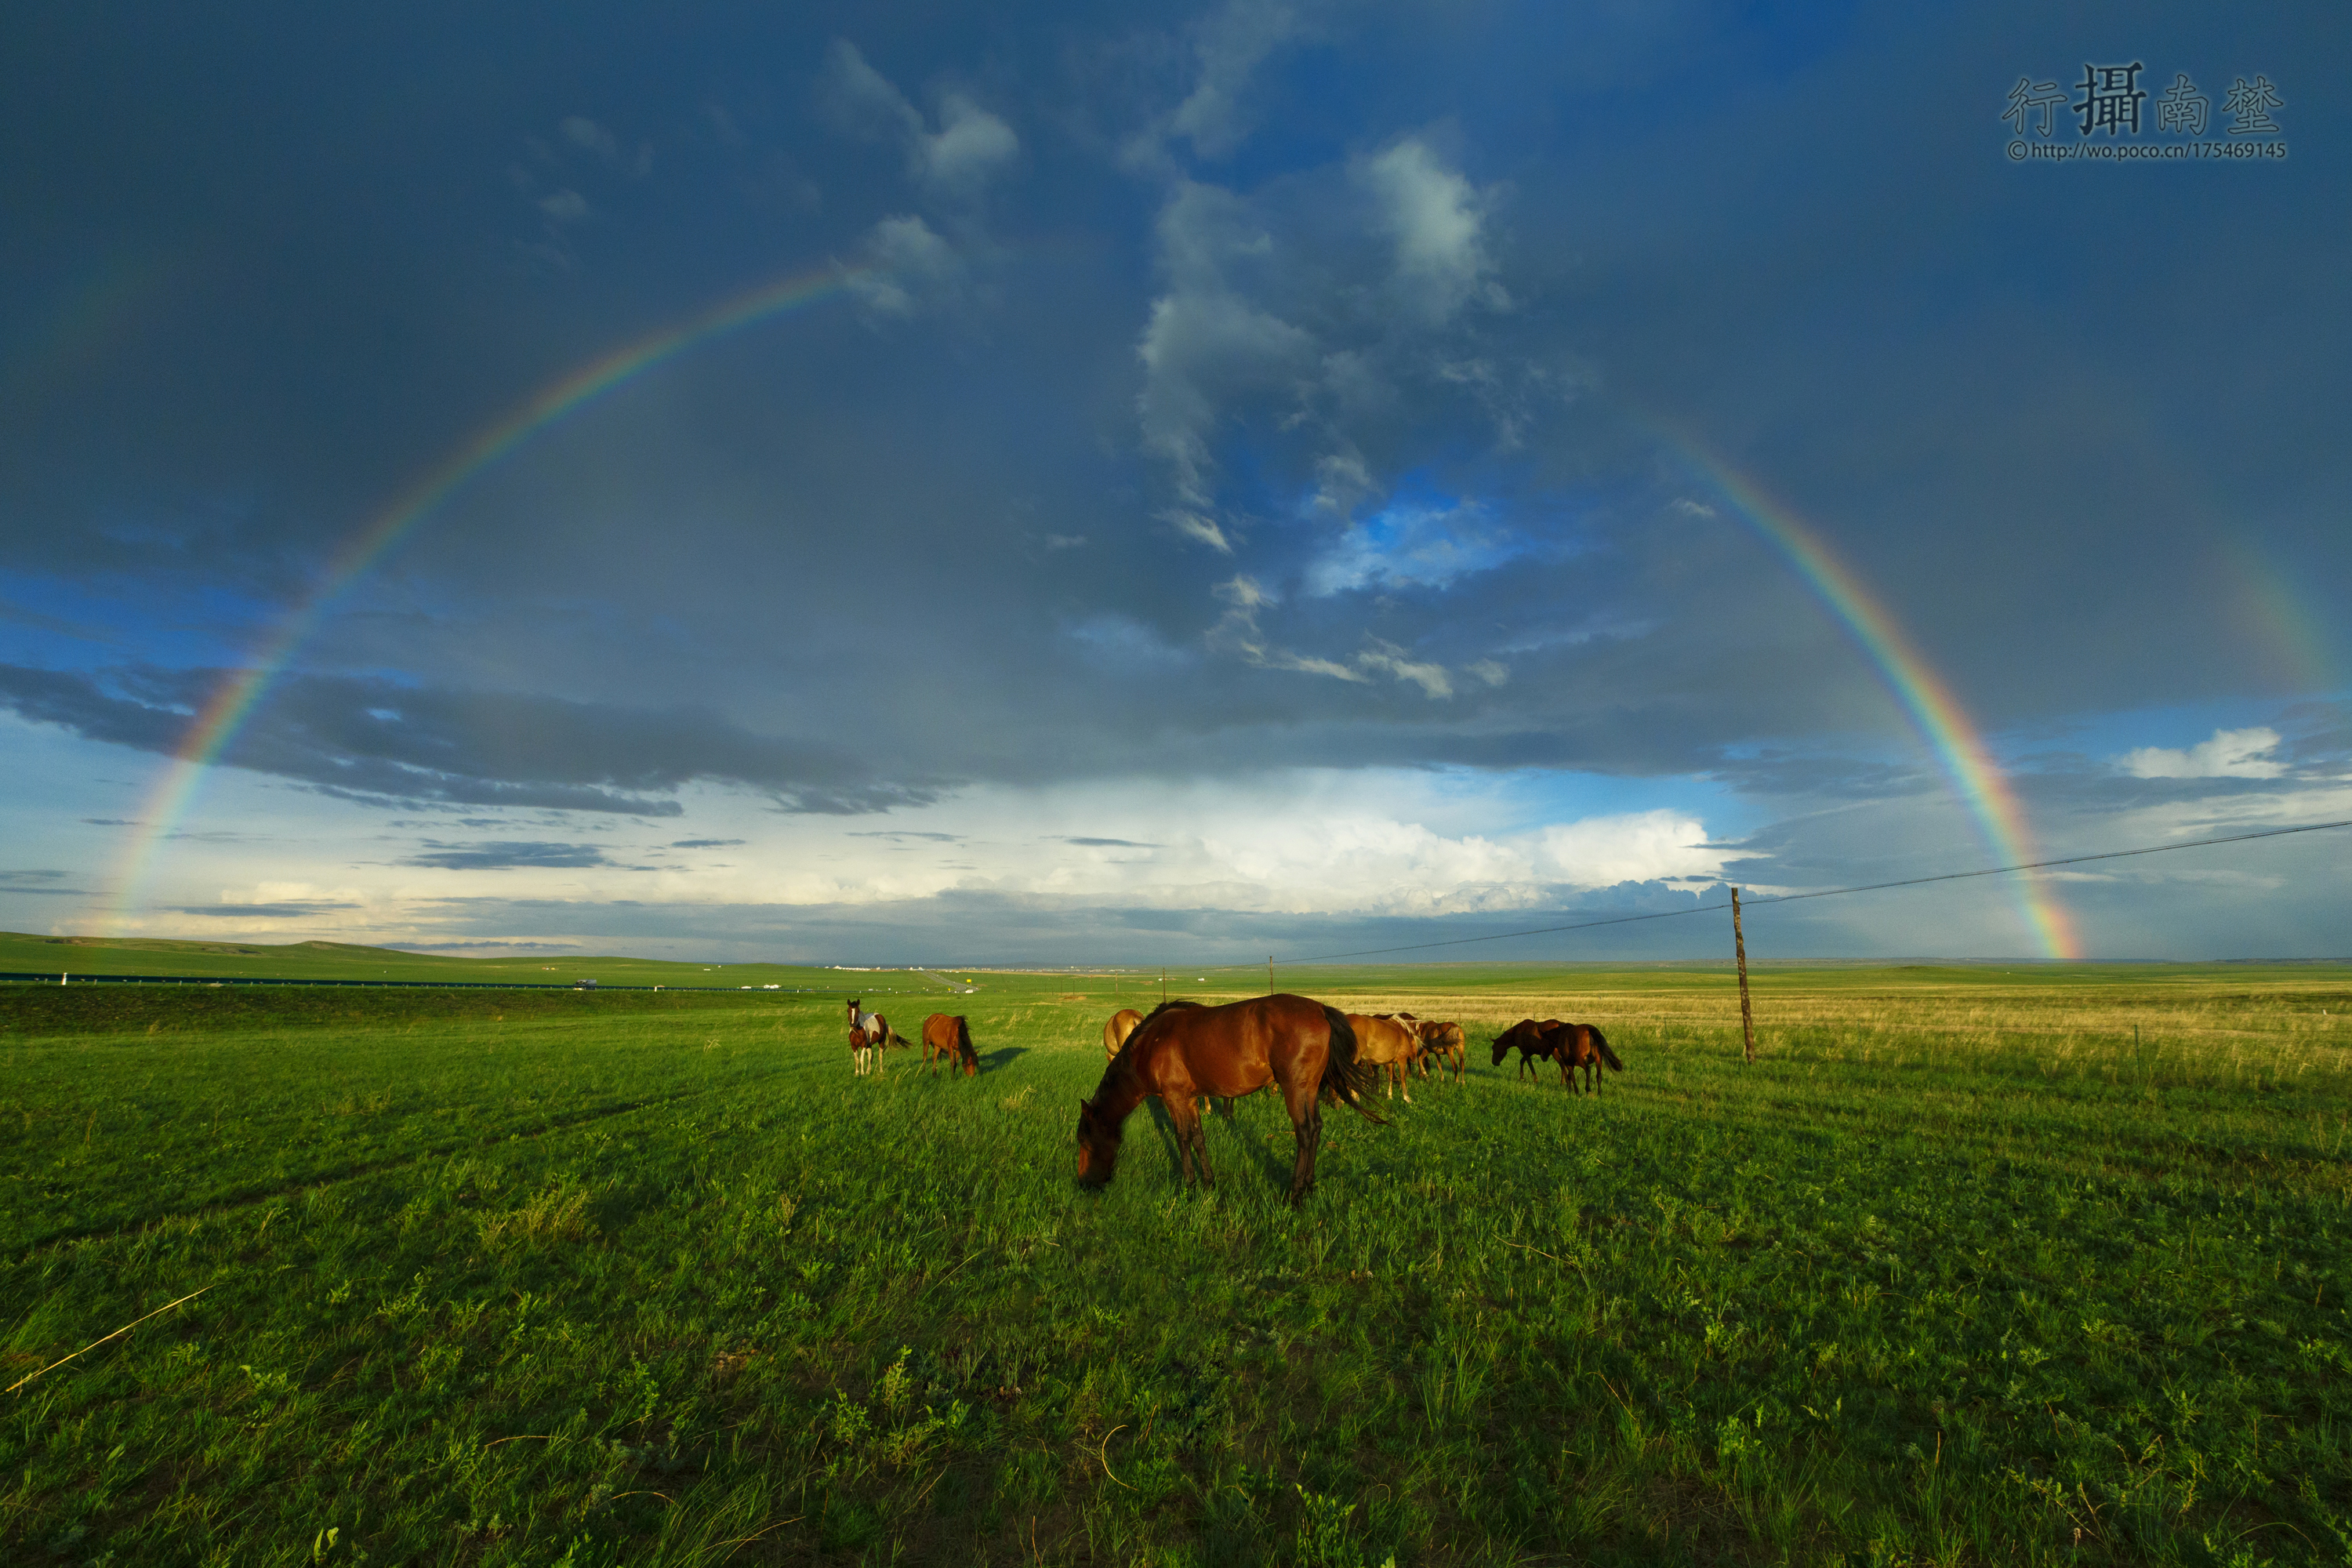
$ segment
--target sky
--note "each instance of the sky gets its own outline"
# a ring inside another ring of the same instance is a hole
[[[1397,957],[1546,961],[1723,958],[1736,884],[1754,958],[2212,959],[2352,955],[2352,827],[1774,906],[1776,897],[2352,818],[2351,19],[2341,6],[1544,5],[848,5],[173,6],[25,1],[0,16],[0,930],[824,963],[1239,963],[1393,949]]]

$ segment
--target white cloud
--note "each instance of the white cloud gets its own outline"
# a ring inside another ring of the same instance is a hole
[[[1349,662],[1302,653],[1273,643],[1260,627],[1259,611],[1278,603],[1278,596],[1248,574],[1239,574],[1212,590],[1230,606],[1204,636],[1210,651],[1235,656],[1255,667],[1316,675],[1362,685],[1380,673],[1417,687],[1433,700],[1454,696],[1452,675],[1443,665],[1410,658],[1405,649],[1378,637],[1368,638],[1368,646]]]
[[[575,146],[596,153],[608,160],[618,160],[618,144],[613,134],[584,116],[567,116],[558,127],[564,138]]]
[[[1678,878],[1715,879],[1729,851],[1707,847],[1707,834],[1702,822],[1681,812],[1660,810],[1592,817],[1541,829],[1540,843],[1549,868],[1561,879],[1583,887],[1607,887],[1622,882]]]
[[[539,199],[537,205],[541,213],[555,222],[567,223],[582,221],[591,214],[589,205],[578,192],[569,188],[564,188]]]
[[[2285,764],[2268,756],[2281,742],[2280,733],[2264,726],[2231,731],[2217,730],[2210,740],[2187,749],[2147,747],[2127,752],[2119,761],[2125,772],[2144,778],[2200,778],[2206,777],[2276,778],[2286,772]]]
[[[1213,516],[1213,463],[1207,441],[1223,405],[1234,396],[1268,391],[1295,380],[1313,347],[1308,334],[1250,302],[1234,285],[1233,271],[1269,257],[1274,243],[1239,198],[1219,187],[1181,183],[1160,215],[1157,232],[1169,289],[1154,301],[1138,352],[1146,374],[1138,405],[1144,448],[1170,467],[1181,516],[1166,516],[1181,532],[1229,552],[1231,543]]]
[[[921,115],[900,91],[866,62],[856,45],[836,37],[828,47],[824,70],[820,82],[820,101],[836,125],[854,133],[879,140],[910,141],[925,132]]]
[[[1170,118],[1168,130],[1189,140],[1200,158],[1223,158],[1236,149],[1252,126],[1242,100],[1249,78],[1278,47],[1301,34],[1301,19],[1296,6],[1252,0],[1233,0],[1201,25],[1194,40],[1198,71],[1192,90]]]
[[[1233,543],[1224,531],[1214,519],[1184,508],[1175,508],[1157,514],[1160,520],[1167,522],[1181,534],[1206,544],[1224,554],[1233,554]]]
[[[1006,122],[958,93],[944,96],[940,110],[941,129],[936,135],[919,134],[911,153],[915,177],[938,199],[958,203],[972,203],[982,195],[988,182],[1017,158],[1020,139]]]
[[[950,299],[960,290],[963,266],[953,247],[916,215],[904,215],[883,219],[867,237],[866,267],[846,278],[851,290],[870,310],[887,315],[909,317],[925,304]]]
[[[939,131],[934,133],[914,104],[866,60],[855,45],[838,37],[831,44],[820,86],[821,100],[835,123],[855,134],[898,144],[906,155],[908,176],[933,200],[954,207],[977,204],[990,181],[1016,159],[1021,142],[1010,125],[960,91],[948,91],[940,99]]]
[[[1418,686],[1432,700],[1450,698],[1454,691],[1449,674],[1442,665],[1408,659],[1402,648],[1382,639],[1372,638],[1371,647],[1356,657],[1358,668],[1370,671],[1385,671],[1402,680]]]
[[[1483,234],[1488,198],[1459,174],[1444,167],[1422,142],[1408,138],[1360,165],[1358,175],[1374,196],[1394,247],[1393,280],[1400,297],[1426,321],[1444,321],[1473,300],[1495,309],[1508,304],[1507,296],[1488,276],[1491,268]]]
[[[1497,525],[1476,501],[1465,500],[1442,508],[1401,501],[1362,522],[1352,523],[1307,567],[1307,590],[1318,597],[1369,587],[1421,585],[1443,586],[1465,574],[1495,568],[1527,552],[1526,542]]]

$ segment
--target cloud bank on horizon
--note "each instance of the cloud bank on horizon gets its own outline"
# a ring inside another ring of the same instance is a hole
[[[0,21],[0,202],[21,219],[0,263],[16,310],[0,339],[0,927],[816,961],[1201,962],[1392,945],[1709,903],[1723,884],[1791,892],[1982,867],[1998,847],[1847,626],[1711,468],[1775,495],[1881,604],[1984,737],[2041,853],[2056,857],[2352,816],[2352,458],[2336,427],[2348,405],[2342,29],[2177,5],[1878,17],[1832,5],[1766,18],[1706,4],[1614,12],[1230,4],[1101,16],[1041,5],[984,21],[838,5],[776,16],[588,8],[560,67],[523,17],[391,30],[357,13],[171,30],[38,5]],[[2352,832],[2076,868],[2042,882],[2093,957],[2338,954]],[[2020,889],[1992,881],[1787,907],[1750,935],[1771,954],[2045,955]],[[580,367],[777,279],[820,275],[824,299],[658,355],[476,468],[364,574],[331,574],[386,503]],[[2151,98],[2128,134],[2009,114],[2011,88],[2113,58],[2224,100],[2232,77],[2264,72],[2284,99],[2254,157],[2196,157]],[[1724,935],[1703,918],[1460,951],[1502,958],[1715,955]],[[198,779],[176,771],[194,728],[322,591],[329,596]],[[2049,159],[2105,142],[2181,157]]]

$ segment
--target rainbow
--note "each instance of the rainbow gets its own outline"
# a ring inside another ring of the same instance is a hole
[[[114,885],[109,931],[116,931],[142,895],[159,849],[188,813],[205,779],[276,680],[341,595],[395,545],[467,482],[541,431],[623,384],[698,346],[729,333],[843,293],[873,270],[868,268],[833,268],[792,276],[737,295],[688,319],[631,342],[549,383],[486,428],[454,448],[341,544],[309,596],[275,627],[240,670],[221,684],[194,718],[139,816],[141,826],[124,853]]]
[[[2021,804],[1956,695],[1910,642],[1884,605],[1800,518],[1684,431],[1668,433],[1673,445],[1707,477],[1716,491],[1790,564],[1869,660],[1936,758],[1956,794],[1970,811],[1997,865],[2021,865],[2040,858]],[[2044,953],[2052,959],[2080,960],[2084,950],[2073,920],[2046,874],[2027,869],[2016,879],[2021,913]]]

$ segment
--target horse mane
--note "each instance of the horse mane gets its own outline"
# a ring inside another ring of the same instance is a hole
[[[1130,1040],[1155,1018],[1167,1012],[1181,1009],[1203,1009],[1207,1005],[1194,1000],[1183,998],[1173,998],[1158,1005],[1137,1025],[1136,1029],[1129,1034]]]

